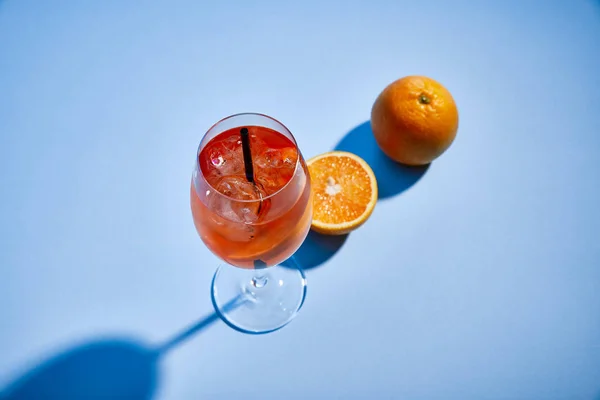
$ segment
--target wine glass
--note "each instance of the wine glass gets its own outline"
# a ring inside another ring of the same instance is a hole
[[[233,328],[248,333],[267,333],[281,328],[293,319],[303,304],[306,292],[306,279],[301,269],[279,265],[292,256],[305,239],[311,226],[312,208],[310,177],[305,161],[292,134],[282,123],[267,115],[255,113],[243,113],[226,117],[211,127],[202,138],[197,152],[191,187],[191,206],[194,223],[200,237],[206,246],[227,264],[219,266],[213,278],[211,294],[214,307],[224,321]],[[233,298],[241,299],[237,307],[224,307]]]

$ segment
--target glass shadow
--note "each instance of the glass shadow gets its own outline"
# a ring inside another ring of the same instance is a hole
[[[78,345],[50,357],[24,373],[0,391],[0,400],[58,399],[62,400],[107,399],[149,400],[153,398],[159,383],[160,373],[160,359],[170,351],[202,330],[219,320],[217,313],[211,313],[158,346],[147,345],[137,340],[124,338],[103,338]],[[225,306],[234,308],[240,305],[239,298],[235,298]]]
[[[281,265],[288,268],[299,268],[303,270],[309,270],[320,266],[332,258],[342,247],[347,239],[348,235],[333,236],[320,234],[312,230],[310,230],[305,240],[300,247],[294,254],[294,255],[280,264]]]

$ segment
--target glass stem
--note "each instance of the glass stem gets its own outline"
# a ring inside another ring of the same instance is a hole
[[[251,282],[254,287],[258,289],[262,288],[263,287],[267,284],[268,280],[267,276],[263,273],[258,273],[260,274],[257,274],[253,277]]]

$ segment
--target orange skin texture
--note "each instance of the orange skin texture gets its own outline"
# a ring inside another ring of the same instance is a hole
[[[448,90],[438,82],[430,78],[422,76],[407,76],[393,82],[382,91],[375,101],[371,111],[371,125],[374,136],[379,146],[386,155],[397,162],[409,165],[424,165],[430,163],[444,153],[450,146],[455,139],[458,128],[458,112],[454,99]]]

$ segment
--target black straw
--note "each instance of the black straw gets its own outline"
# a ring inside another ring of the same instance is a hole
[[[257,259],[253,261],[254,270],[255,269],[262,269],[267,267],[267,264],[263,261],[259,259]]]
[[[245,174],[247,179],[250,183],[254,183],[254,179],[253,164],[251,153],[248,128],[244,127],[240,131],[242,143],[243,157],[244,158]]]

